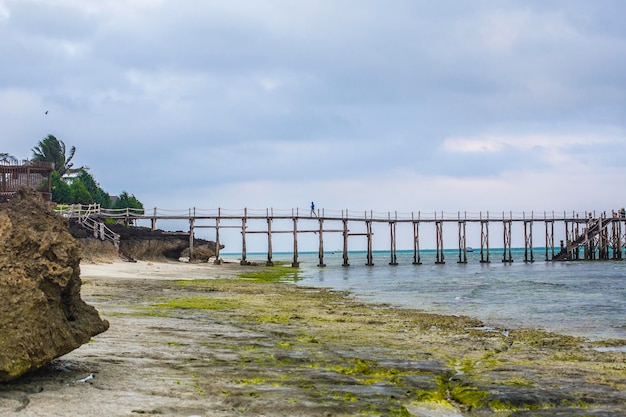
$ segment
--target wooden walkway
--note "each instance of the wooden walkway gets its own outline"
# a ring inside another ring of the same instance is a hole
[[[253,234],[265,234],[267,238],[267,265],[273,265],[272,235],[289,233],[293,236],[293,266],[298,268],[298,236],[302,234],[316,234],[318,239],[319,266],[324,267],[324,235],[337,232],[343,236],[343,266],[349,266],[348,250],[350,238],[357,236],[365,237],[367,241],[366,265],[373,265],[373,225],[383,223],[389,226],[389,243],[390,265],[397,265],[397,244],[398,228],[411,229],[413,248],[413,264],[421,265],[420,233],[424,233],[424,225],[435,226],[435,263],[444,265],[444,227],[456,227],[458,234],[457,244],[458,254],[457,263],[468,263],[467,225],[474,223],[480,226],[480,263],[491,263],[490,237],[489,233],[490,225],[497,223],[502,227],[502,262],[513,262],[512,249],[512,232],[514,224],[521,228],[524,241],[524,262],[534,262],[533,230],[539,225],[543,236],[541,248],[545,248],[545,260],[622,260],[626,238],[621,231],[626,230],[626,216],[625,211],[597,212],[521,212],[481,212],[477,213],[459,212],[454,213],[442,212],[383,213],[370,211],[363,212],[343,210],[339,211],[296,209],[285,210],[269,209],[258,210],[248,209],[234,210],[222,209],[204,210],[195,208],[182,211],[165,210],[155,208],[149,213],[136,209],[114,210],[101,209],[98,205],[75,205],[59,212],[66,217],[77,218],[84,224],[90,224],[95,237],[114,240],[115,236],[108,236],[102,219],[113,219],[131,225],[140,220],[150,221],[152,229],[156,229],[158,221],[184,220],[189,222],[189,247],[192,254],[194,243],[194,230],[202,228],[214,229],[217,251],[215,263],[220,263],[220,231],[226,229],[240,229],[242,240],[242,264],[247,264],[247,236]],[[273,224],[278,220],[286,220],[292,223],[290,228],[273,229]],[[561,224],[564,234],[558,239],[560,246],[555,246],[555,224]],[[366,231],[357,233],[351,232],[349,226],[357,224]],[[251,229],[250,224],[258,225],[259,221],[266,225],[261,229]]]

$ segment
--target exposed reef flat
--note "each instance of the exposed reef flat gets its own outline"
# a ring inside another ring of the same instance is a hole
[[[107,332],[41,370],[0,387],[0,415],[63,415],[64,409],[83,416],[163,415],[168,416],[350,416],[354,415],[429,416],[626,416],[626,353],[615,348],[599,352],[596,348],[621,346],[623,342],[596,342],[529,329],[499,331],[470,318],[445,316],[360,302],[346,293],[280,282],[294,278],[292,268],[225,265],[140,262],[82,265],[82,297],[97,308],[111,324]]]

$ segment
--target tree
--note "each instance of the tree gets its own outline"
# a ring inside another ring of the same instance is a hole
[[[51,162],[55,164],[55,169],[52,174],[52,200],[59,204],[99,204],[103,208],[125,209],[130,208],[143,212],[143,205],[135,196],[124,191],[112,205],[110,194],[102,189],[93,176],[88,172],[86,167],[73,168],[74,164],[71,162],[77,149],[73,146],[67,156],[65,143],[52,135],[49,135],[39,142],[38,146],[32,149],[33,153],[32,160],[36,162]],[[10,155],[0,153],[0,162],[12,160]],[[72,175],[70,185],[66,180]]]
[[[17,165],[18,163],[18,159],[13,156],[7,153],[0,153],[0,163],[4,164]]]
[[[59,140],[54,136],[50,134],[40,141],[37,147],[32,149],[33,155],[32,160],[36,162],[51,162],[55,164],[55,170],[60,174],[61,178],[88,170],[88,168],[86,167],[73,168],[73,163],[71,162],[77,149],[72,145],[68,156],[66,156],[66,147],[63,141]]]
[[[113,209],[123,209],[130,208],[139,210],[143,213],[144,208],[142,203],[133,195],[129,195],[125,190],[119,196],[114,205]]]
[[[69,187],[72,195],[74,204],[91,204],[93,201],[93,197],[89,192],[84,184],[80,181],[73,181]]]
[[[72,204],[74,200],[72,194],[70,187],[64,180],[62,180],[58,172],[53,171],[51,175],[52,200],[58,204]]]
[[[73,182],[79,181],[83,183],[91,196],[93,201],[90,202],[99,204],[103,208],[110,208],[111,205],[110,196],[107,192],[104,191],[89,172],[85,171],[81,171],[73,180]]]

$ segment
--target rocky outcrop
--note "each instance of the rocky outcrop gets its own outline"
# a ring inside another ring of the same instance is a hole
[[[80,297],[80,245],[68,232],[67,221],[55,214],[51,207],[34,191],[24,188],[8,202],[0,204],[0,302],[0,381],[11,380],[79,347],[89,341],[91,337],[107,330],[109,325],[107,321],[101,319],[95,308],[86,304]]]
[[[153,230],[145,227],[127,226],[120,224],[107,224],[107,227],[120,236],[119,250],[121,254],[133,259],[151,261],[177,261],[181,258],[189,258],[189,234],[184,232],[169,232],[157,229]],[[109,248],[113,245],[100,245],[94,244],[95,239],[78,223],[73,223],[70,228],[72,235],[80,240],[83,245],[83,256],[89,259],[101,252],[102,247]],[[200,239],[194,239],[194,250],[192,262],[206,262],[216,254],[216,242]]]

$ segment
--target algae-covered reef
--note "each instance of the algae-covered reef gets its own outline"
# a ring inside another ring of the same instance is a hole
[[[162,378],[199,401],[210,400],[218,403],[221,415],[384,415],[399,416],[426,415],[430,408],[457,410],[464,416],[623,416],[626,412],[626,376],[625,353],[618,351],[602,353],[594,349],[600,343],[529,329],[521,329],[505,332],[489,328],[470,318],[444,316],[382,305],[365,304],[342,292],[298,286],[281,282],[296,277],[290,268],[275,267],[245,274],[245,278],[182,280],[159,282],[125,280],[98,282],[97,293],[113,293],[115,302],[99,300],[114,324],[159,321],[152,341],[167,360],[168,371],[160,372]],[[145,407],[142,412],[155,411]]]

